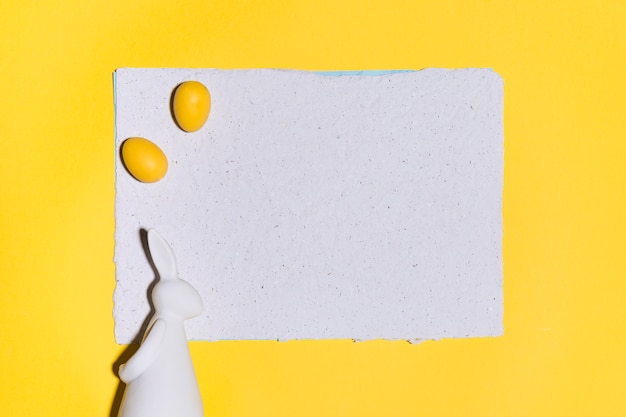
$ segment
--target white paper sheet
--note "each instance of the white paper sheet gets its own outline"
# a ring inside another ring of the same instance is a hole
[[[117,284],[114,296],[115,335],[119,344],[133,341],[150,312],[148,288],[154,277],[140,239],[140,229],[155,228],[169,241],[177,256],[180,277],[195,285],[205,302],[204,315],[187,322],[188,337],[198,340],[253,339],[436,339],[450,337],[496,336],[502,334],[502,287],[503,85],[500,76],[488,69],[433,69],[395,73],[344,75],[282,70],[122,69],[115,72],[116,221],[115,254]],[[184,133],[174,124],[169,107],[171,91],[186,79],[204,82],[212,95],[212,109],[205,127],[194,133]],[[164,179],[152,185],[138,182],[127,173],[119,157],[119,144],[131,136],[141,136],[155,142],[169,158],[169,170]]]

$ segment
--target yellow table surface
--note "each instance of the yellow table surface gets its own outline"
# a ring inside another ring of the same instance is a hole
[[[418,345],[385,341],[359,343],[336,341],[190,343],[208,416],[625,416],[626,412],[626,98],[626,2],[620,1],[306,1],[67,1],[0,1],[0,197],[0,416],[110,416],[119,398],[114,364],[127,348],[113,342],[114,242],[114,173],[112,72],[119,67],[291,68],[312,70],[417,69],[428,67],[490,67],[502,75],[505,85],[504,273],[505,335],[499,338],[430,341]]]

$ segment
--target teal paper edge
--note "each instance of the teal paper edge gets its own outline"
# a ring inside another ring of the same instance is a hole
[[[352,70],[350,71],[315,71],[316,74],[327,76],[377,76],[394,74],[401,73],[405,73],[416,72],[420,70]],[[491,71],[494,71],[493,68],[485,68]]]
[[[416,72],[413,70],[356,70],[352,71],[316,71],[317,74],[327,76],[378,76],[399,73]]]

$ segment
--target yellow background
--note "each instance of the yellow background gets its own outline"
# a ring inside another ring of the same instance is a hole
[[[505,337],[438,341],[416,345],[386,341],[227,342],[190,344],[208,416],[626,416],[626,163],[626,3],[622,1],[340,1],[260,1],[3,0],[0,11],[0,416],[109,416],[118,386],[112,367],[127,347],[114,344],[111,294],[114,289],[114,169],[112,72],[119,67],[203,67],[236,68],[267,67],[325,70],[380,69],[417,69],[425,67],[492,67],[505,80],[505,168],[504,213]]]

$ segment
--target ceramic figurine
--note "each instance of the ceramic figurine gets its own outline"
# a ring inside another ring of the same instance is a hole
[[[203,417],[203,407],[201,397],[187,343],[183,322],[200,314],[203,308],[200,296],[190,284],[178,277],[176,263],[173,252],[165,240],[155,230],[149,230],[147,235],[149,249],[154,265],[158,271],[159,279],[153,288],[151,296],[155,313],[151,320],[138,350],[127,363],[119,367],[119,378],[127,384],[118,417]]]

